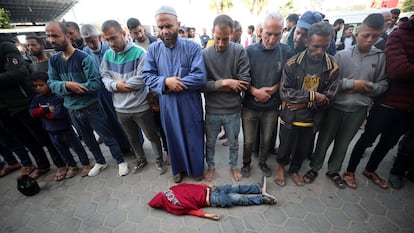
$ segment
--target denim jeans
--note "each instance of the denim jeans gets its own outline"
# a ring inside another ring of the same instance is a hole
[[[259,158],[259,164],[262,164],[266,162],[269,152],[272,149],[274,137],[273,138],[274,131],[277,125],[278,111],[276,110],[263,111],[259,111],[243,107],[242,112],[242,123],[244,139],[243,152],[243,164],[247,165],[251,163],[251,156],[255,146],[258,141],[257,136],[259,132],[260,138],[260,153],[258,150]]]
[[[142,145],[141,138],[138,132],[142,129],[146,137],[151,143],[152,148],[158,160],[162,160],[162,152],[161,141],[156,129],[156,125],[153,113],[151,109],[148,109],[147,111],[136,113],[125,113],[117,112],[120,123],[124,129],[128,137],[135,154],[138,160],[145,159],[145,154]]]
[[[240,112],[232,114],[211,114],[207,113],[205,117],[206,146],[206,159],[209,169],[215,169],[215,163],[214,159],[215,153],[215,148],[217,137],[221,130],[221,126],[223,125],[229,144],[229,162],[231,169],[235,169],[237,167],[238,155],[238,150],[239,146],[238,142],[238,138],[240,130]]]
[[[117,141],[110,130],[104,113],[99,104],[97,104],[92,108],[87,110],[75,111],[70,111],[70,115],[73,123],[76,129],[80,131],[79,133],[93,155],[97,163],[102,164],[107,163],[97,142],[94,134],[94,130],[102,138],[104,142],[109,148],[113,158],[116,160],[117,164],[124,162],[124,158],[119,145]]]
[[[210,195],[210,203],[212,207],[223,207],[242,206],[255,205],[259,205],[263,204],[262,195],[242,195],[245,194],[261,194],[261,188],[259,184],[250,185],[232,184],[228,184],[226,185],[218,186],[211,188]]]
[[[69,167],[73,167],[77,166],[76,162],[69,148],[72,148],[78,156],[82,165],[89,165],[89,161],[88,156],[79,139],[71,126],[68,130],[52,131],[48,133],[52,142]]]

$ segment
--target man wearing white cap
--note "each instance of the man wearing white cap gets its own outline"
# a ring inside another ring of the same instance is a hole
[[[176,11],[171,6],[163,6],[157,10],[155,15],[156,23],[160,31],[160,35],[161,41],[153,43],[149,46],[147,55],[143,69],[143,77],[147,85],[156,92],[160,94],[161,121],[166,135],[173,173],[175,182],[178,183],[182,181],[184,175],[193,176],[197,181],[203,179],[204,165],[204,143],[203,114],[200,90],[206,83],[206,72],[201,47],[195,43],[178,37],[178,30],[180,27],[180,23],[177,19]]]

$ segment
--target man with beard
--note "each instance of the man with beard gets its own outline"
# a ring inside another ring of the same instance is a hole
[[[325,22],[320,22],[312,25],[309,29],[306,41],[307,49],[288,60],[284,68],[280,84],[280,96],[282,100],[282,108],[280,116],[280,146],[277,161],[279,164],[275,179],[276,185],[285,186],[285,178],[284,174],[286,165],[290,164],[288,173],[297,186],[304,186],[303,178],[298,174],[303,161],[308,154],[314,140],[313,133],[317,131],[326,108],[330,104],[338,89],[339,73],[339,68],[333,57],[326,53],[330,43],[333,33],[332,26]]]
[[[298,21],[297,25],[293,28],[291,33],[289,36],[288,41],[287,43],[289,47],[294,50],[296,54],[301,52],[305,50],[306,49],[306,45],[307,33],[310,27],[314,24],[322,21],[322,17],[320,13],[315,11],[306,11],[300,18]]]
[[[79,26],[77,23],[68,21],[69,22],[65,22],[65,24],[69,33],[70,37],[70,40],[74,48],[76,48],[81,50],[86,46],[83,39],[81,35]]]
[[[181,182],[185,172],[188,176],[192,176],[197,180],[203,179],[204,163],[204,139],[202,103],[200,90],[206,83],[206,74],[205,65],[203,61],[201,46],[186,39],[178,38],[178,30],[180,27],[180,23],[177,19],[176,11],[171,6],[163,6],[157,10],[155,17],[157,25],[160,31],[160,35],[161,41],[153,43],[149,46],[147,55],[143,69],[143,76],[146,84],[156,92],[160,94],[161,119],[167,140],[174,180],[177,183]]]
[[[95,165],[88,173],[89,176],[96,176],[103,169],[107,167],[107,163],[97,142],[94,135],[93,130],[103,139],[105,144],[108,146],[113,157],[119,166],[119,176],[127,175],[129,171],[127,163],[125,162],[119,145],[112,133],[105,118],[102,108],[98,103],[98,92],[103,86],[96,66],[91,57],[85,53],[79,50],[74,48],[70,42],[70,35],[65,24],[56,21],[48,23],[45,28],[46,34],[52,45],[57,52],[49,60],[49,67],[48,71],[49,77],[48,84],[54,92],[64,97],[64,105],[69,111],[72,122],[78,130],[84,141],[94,156],[96,161]]]
[[[47,72],[48,66],[48,58],[45,52],[44,53],[45,47],[45,40],[37,36],[28,36],[26,37],[26,41],[29,51],[30,55],[35,56],[36,60],[30,64],[29,69],[30,67],[30,73],[41,72]]]
[[[127,22],[127,26],[129,31],[130,36],[132,37],[133,41],[136,45],[140,46],[145,49],[147,49],[150,44],[156,41],[156,38],[149,33],[146,32],[145,29],[138,19],[134,18],[130,18]]]

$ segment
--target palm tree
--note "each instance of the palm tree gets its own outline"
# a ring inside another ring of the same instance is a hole
[[[256,16],[260,15],[260,14],[265,6],[268,4],[268,0],[244,0],[245,5],[248,7],[251,14]]]
[[[211,0],[210,5],[210,9],[216,11],[217,15],[222,14],[227,11],[234,6],[233,1],[231,0]]]

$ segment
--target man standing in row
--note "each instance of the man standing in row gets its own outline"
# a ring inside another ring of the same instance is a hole
[[[227,135],[229,146],[229,163],[234,180],[238,181],[243,178],[237,166],[239,144],[238,139],[240,128],[240,119],[242,98],[244,91],[248,89],[250,80],[249,67],[249,62],[247,54],[242,45],[231,42],[231,36],[233,32],[233,21],[228,15],[218,15],[213,22],[213,31],[215,44],[203,50],[203,55],[206,66],[208,83],[203,89],[206,103],[205,105],[206,113],[205,119],[206,139],[206,160],[208,165],[208,169],[204,176],[205,180],[210,181],[213,179],[215,168],[215,160],[214,162],[216,140],[222,125]]]
[[[281,37],[284,24],[284,17],[279,13],[271,13],[264,19],[262,38],[260,42],[250,46],[247,49],[250,64],[251,86],[247,92],[243,102],[242,117],[242,123],[244,139],[243,154],[243,165],[241,172],[245,178],[250,176],[250,170],[251,156],[256,144],[261,149],[257,152],[259,156],[259,166],[264,176],[271,176],[271,171],[266,163],[269,152],[273,147],[275,138],[273,136],[277,127],[278,110],[280,105],[279,89],[279,85],[282,73],[282,69],[287,60],[294,54],[287,45],[279,43]]]
[[[93,130],[103,139],[105,144],[109,147],[112,155],[119,166],[119,176],[127,175],[129,171],[127,164],[124,160],[120,147],[109,128],[101,107],[98,103],[98,92],[103,86],[97,68],[91,57],[85,53],[79,50],[74,48],[70,41],[70,36],[65,25],[56,21],[47,23],[45,30],[48,38],[57,52],[49,60],[49,78],[48,83],[51,89],[56,93],[63,95],[64,99],[64,105],[69,111],[71,116],[72,122],[80,132],[78,132],[96,159],[96,163],[92,169],[88,173],[89,176],[96,176],[103,169],[107,167],[107,163],[97,142],[94,135]]]
[[[153,113],[147,101],[148,88],[145,84],[142,78],[142,68],[145,57],[145,50],[133,44],[132,40],[126,38],[126,33],[118,22],[114,20],[109,20],[104,22],[102,26],[103,36],[108,43],[111,49],[105,52],[100,68],[100,73],[106,89],[112,93],[114,106],[121,124],[128,136],[137,160],[136,165],[134,168],[134,173],[140,171],[147,163],[144,150],[138,132],[141,127],[145,135],[151,143],[153,151],[156,155],[156,168],[163,173],[165,172],[160,138],[157,133]]]
[[[204,165],[204,139],[202,103],[200,90],[206,83],[206,76],[205,65],[203,61],[201,46],[188,40],[178,38],[178,30],[180,27],[180,23],[177,19],[177,13],[171,6],[163,6],[157,10],[155,17],[157,25],[160,30],[161,41],[156,42],[150,45],[144,65],[143,70],[143,74],[146,84],[160,95],[161,120],[164,128],[167,140],[169,153],[175,182],[177,183],[181,182],[185,173],[189,176],[193,176],[197,180],[203,179]]]

